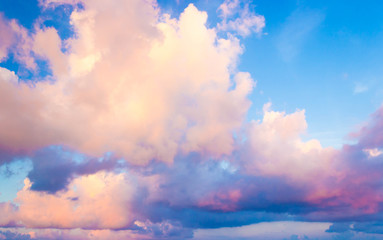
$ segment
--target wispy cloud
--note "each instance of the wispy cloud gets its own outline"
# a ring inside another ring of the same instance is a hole
[[[356,82],[354,85],[354,94],[357,94],[365,92],[369,90],[369,87],[365,84],[360,82]]]
[[[321,10],[303,9],[299,8],[290,14],[292,15],[287,18],[280,31],[276,41],[277,50],[278,49],[282,59],[287,62],[293,60],[300,52],[302,48],[306,41],[314,31],[325,19],[325,15]]]

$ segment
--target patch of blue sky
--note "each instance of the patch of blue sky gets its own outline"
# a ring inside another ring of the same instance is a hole
[[[48,27],[52,27],[56,29],[58,33],[58,34],[62,40],[65,40],[69,38],[75,37],[75,32],[73,27],[70,23],[70,17],[75,8],[74,6],[67,4],[63,4],[65,5],[60,5],[54,8],[47,8],[47,9],[43,11],[43,13],[41,17],[43,26]],[[63,48],[64,53],[67,49]]]
[[[18,191],[24,187],[24,180],[27,176],[29,172],[33,168],[32,163],[29,159],[25,158],[26,159],[20,159],[0,166],[0,202],[4,202],[13,200],[16,196]]]
[[[11,53],[9,54],[8,54],[7,58],[1,62],[0,63],[0,67],[5,68],[9,70],[14,72],[20,79],[31,79],[33,75],[31,71],[21,64],[20,64],[14,59],[14,55]]]
[[[254,104],[248,114],[248,120],[262,118],[262,105],[270,101],[274,104],[272,109],[289,113],[293,112],[297,109],[305,109],[309,128],[307,137],[318,137],[323,145],[340,147],[342,143],[347,142],[347,133],[357,130],[357,126],[362,122],[381,105],[383,86],[381,78],[383,72],[380,61],[383,48],[383,24],[381,12],[383,8],[383,3],[378,1],[372,1],[361,9],[360,2],[340,1],[286,1],[277,4],[273,1],[259,0],[254,2],[258,13],[265,16],[266,24],[263,37],[253,36],[243,40],[246,49],[239,65],[240,70],[250,72],[252,76],[257,82],[257,86],[250,98]]]
[[[35,21],[40,15],[41,14],[41,10],[38,4],[38,0],[1,0],[0,3],[0,11],[4,14],[6,18],[11,19],[17,19],[19,23],[28,29],[32,29]]]
[[[1,62],[0,63],[0,67],[5,68],[9,70],[14,72],[19,78],[19,81],[32,82],[44,80],[48,79],[53,75],[52,70],[48,61],[42,58],[35,58],[35,62],[38,68],[34,69],[28,69],[24,64],[17,62],[14,58],[13,54],[11,53],[5,61]]]
[[[62,5],[55,8],[50,8],[42,9],[39,5],[37,0],[30,0],[26,1],[20,0],[2,0],[0,3],[0,11],[7,19],[16,19],[18,23],[25,27],[32,35],[35,31],[35,27],[43,28],[52,27],[56,29],[61,39],[64,41],[69,38],[75,37],[75,33],[73,27],[70,23],[70,16],[74,9],[74,7],[68,4]],[[52,72],[48,62],[44,59],[39,58],[35,58],[37,69],[27,69],[23,64],[16,61],[11,52],[6,60],[0,63],[0,67],[6,68],[14,72],[19,76],[20,80],[40,80],[52,76]],[[64,43],[61,49],[64,53],[68,51]],[[81,9],[81,4],[75,7]]]
[[[63,158],[64,159],[68,159],[72,161],[77,164],[80,164],[85,162],[92,158],[93,157],[85,154],[83,154],[78,152],[67,148],[60,145],[52,145],[46,148],[60,154]],[[98,161],[102,162],[112,158],[114,154],[111,152],[107,152],[100,157],[97,157]],[[121,159],[124,161],[126,160]]]
[[[86,156],[83,154],[78,153],[74,151],[72,151],[60,145],[52,145],[46,148],[47,150],[51,150],[58,154],[62,156],[63,159],[67,159],[72,161],[78,164],[82,163],[86,160]]]
[[[57,30],[60,37],[64,40],[73,36],[74,32],[72,27],[70,24],[70,16],[74,8],[72,5],[68,4],[61,5],[54,8],[48,8],[44,9],[39,6],[38,0],[0,0],[0,11],[4,14],[6,18],[11,19],[16,19],[19,23],[30,31],[34,32],[35,25],[38,19],[45,27],[53,27]],[[81,4],[77,5],[77,10],[82,8]]]

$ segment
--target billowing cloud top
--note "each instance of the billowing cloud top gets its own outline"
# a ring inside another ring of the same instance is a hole
[[[246,115],[251,103],[248,96],[256,85],[249,73],[237,70],[238,59],[244,49],[239,41],[252,33],[260,34],[265,25],[265,18],[250,9],[248,3],[237,0],[225,0],[217,11],[221,18],[215,27],[209,26],[207,13],[199,10],[191,3],[177,18],[162,12],[155,1],[126,0],[40,0],[41,12],[65,6],[70,7],[70,25],[74,34],[64,39],[54,27],[46,26],[41,18],[37,19],[32,30],[25,28],[16,21],[0,15],[0,61],[5,61],[11,56],[29,75],[18,73],[4,67],[0,67],[0,165],[9,165],[17,161],[30,161],[33,167],[26,176],[23,187],[12,201],[0,203],[0,225],[13,231],[0,231],[0,239],[181,239],[193,237],[193,229],[240,226],[265,221],[295,220],[318,221],[351,221],[367,219],[380,220],[382,195],[381,188],[383,108],[379,109],[365,126],[353,135],[357,143],[351,145],[344,145],[342,149],[324,148],[317,139],[305,141],[300,137],[307,127],[304,109],[290,114],[272,111],[269,103],[264,106],[263,120],[246,122]]]
[[[76,36],[63,42],[54,28],[35,28],[36,33],[28,36],[25,42],[29,42],[24,58],[31,59],[31,66],[36,66],[36,58],[47,60],[53,73],[52,79],[44,79],[33,83],[17,79],[8,69],[2,69],[1,94],[3,99],[0,140],[5,149],[29,152],[48,145],[64,145],[88,154],[98,156],[108,151],[116,154],[135,164],[145,164],[152,159],[171,163],[177,153],[185,154],[196,151],[215,155],[230,154],[233,149],[232,132],[239,128],[250,103],[246,98],[254,84],[248,73],[235,72],[236,60],[242,49],[237,38],[224,39],[217,36],[217,30],[205,27],[207,15],[191,5],[184,11],[178,19],[172,19],[167,15],[161,15],[154,2],[133,1],[117,3],[121,11],[116,11],[114,2],[84,1],[84,9],[72,11],[71,22],[76,32]],[[61,51],[63,44],[69,49],[65,54]],[[8,35],[18,35],[10,27]],[[57,2],[43,2],[48,7]]]

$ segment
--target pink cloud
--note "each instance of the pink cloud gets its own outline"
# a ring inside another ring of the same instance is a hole
[[[102,156],[109,151],[126,160],[130,169],[123,173],[102,171],[109,167],[101,166],[91,171],[74,170],[74,164],[65,165],[66,173],[57,178],[49,178],[51,168],[39,168],[37,163],[13,202],[0,203],[0,226],[39,229],[29,236],[34,238],[99,239],[143,238],[146,233],[155,240],[158,235],[191,237],[191,228],[248,224],[262,219],[274,220],[293,216],[311,220],[334,220],[377,215],[381,210],[381,176],[383,109],[379,109],[368,123],[355,136],[359,143],[344,146],[341,150],[322,147],[317,139],[305,141],[301,138],[307,128],[304,109],[290,113],[272,111],[270,104],[265,104],[263,120],[243,123],[251,103],[248,98],[255,84],[249,73],[237,71],[236,64],[243,49],[238,38],[230,34],[225,38],[220,37],[219,31],[233,31],[242,36],[261,31],[264,26],[264,18],[239,7],[240,1],[225,1],[221,6],[223,22],[215,28],[207,26],[207,13],[199,10],[191,3],[176,19],[162,13],[154,1],[112,1],[83,1],[84,9],[75,8],[70,18],[77,35],[64,41],[53,28],[35,27],[34,32],[29,32],[13,20],[0,19],[0,31],[8,35],[0,43],[0,59],[5,59],[9,51],[13,51],[17,59],[31,69],[36,69],[36,58],[47,60],[54,76],[34,82],[21,80],[14,72],[0,67],[0,150],[9,154],[28,153],[31,158],[36,150],[53,145],[61,145],[90,156]],[[33,183],[55,180],[63,182],[51,192],[48,187],[34,191]],[[63,3],[76,5],[78,1],[66,0],[48,0],[39,2],[44,7],[54,7]],[[57,164],[67,159],[49,155],[46,160]],[[247,141],[237,141],[232,134],[243,132]],[[255,220],[253,212],[266,213]],[[253,211],[246,219],[242,211]],[[61,51],[62,46],[67,46],[68,52]]]
[[[123,174],[114,174],[99,172],[100,173],[77,178],[71,182],[67,190],[60,191],[54,195],[40,192],[32,191],[29,179],[26,179],[24,188],[18,192],[17,198],[13,201],[19,205],[18,209],[6,215],[13,216],[13,219],[21,225],[28,228],[74,228],[97,229],[117,229],[126,227],[132,224],[134,218],[131,206],[132,197],[134,196],[134,185]]]
[[[0,41],[0,61],[3,61],[8,55],[9,49],[13,42],[14,38],[14,37],[11,26],[9,26],[9,23],[5,20],[3,15],[1,13],[0,16],[0,34],[2,37]]]
[[[240,0],[226,0],[220,5],[219,10],[222,18],[222,22],[220,22],[217,26],[219,30],[236,32],[238,34],[243,37],[249,36],[253,32],[257,33],[261,33],[265,25],[265,20],[264,16],[255,14],[255,13],[249,10],[249,6],[248,2]],[[237,14],[241,17],[236,17]]]
[[[2,129],[0,143],[4,148],[22,151],[31,151],[53,144],[62,144],[91,155],[99,156],[110,150],[136,164],[145,164],[153,158],[170,163],[177,153],[201,152],[217,156],[231,153],[234,143],[232,132],[239,129],[250,103],[247,97],[254,85],[249,74],[236,72],[235,67],[237,57],[242,51],[237,38],[222,39],[218,37],[215,29],[206,27],[207,14],[196,9],[193,5],[189,5],[178,19],[171,19],[165,15],[160,14],[154,2],[133,1],[129,2],[122,1],[118,4],[102,1],[84,1],[85,10],[75,10],[71,16],[71,22],[76,31],[76,37],[67,40],[63,43],[53,28],[37,29],[35,34],[26,38],[34,55],[47,59],[53,72],[53,78],[36,82],[33,87],[23,81],[15,85],[4,76],[0,79],[0,83],[3,87],[2,102],[7,101],[6,106],[0,110],[4,117],[0,119],[0,124],[7,127]],[[66,53],[60,51],[62,44],[67,44],[70,51]],[[117,7],[126,11],[115,11]],[[229,76],[235,74],[234,80]]]

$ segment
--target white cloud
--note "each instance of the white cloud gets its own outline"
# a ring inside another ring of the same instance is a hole
[[[240,0],[226,0],[220,5],[219,10],[222,18],[222,22],[218,23],[217,28],[223,31],[231,31],[235,32],[244,38],[254,32],[260,34],[265,26],[265,19],[263,16],[255,14],[254,12],[250,10],[248,2],[243,2]]]

